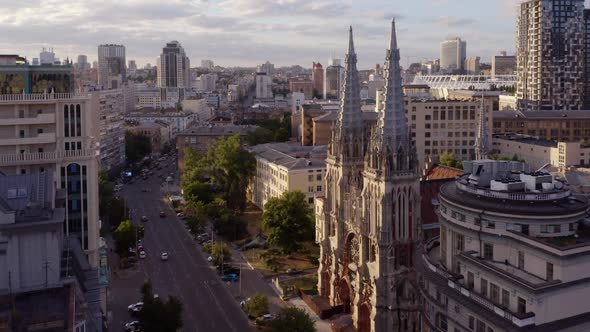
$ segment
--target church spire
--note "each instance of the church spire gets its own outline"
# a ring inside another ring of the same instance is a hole
[[[478,131],[475,143],[476,160],[479,160],[488,158],[489,149],[487,121],[484,106],[484,92],[482,91],[481,99],[481,103],[479,111],[479,116]]]

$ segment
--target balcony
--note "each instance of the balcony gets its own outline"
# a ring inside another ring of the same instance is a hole
[[[39,164],[54,163],[64,161],[84,159],[94,157],[98,155],[98,150],[88,149],[84,150],[68,151],[60,151],[36,153],[8,154],[0,154],[0,166],[9,166],[24,165]]]
[[[55,123],[55,114],[46,113],[48,114],[39,114],[35,117],[15,118],[10,118],[0,119],[0,126],[26,125],[52,124]]]
[[[0,146],[28,145],[29,144],[48,144],[56,142],[56,133],[42,133],[35,136],[30,137],[16,138],[4,138],[0,139]]]
[[[40,94],[18,94],[4,95],[0,95],[0,105],[4,102],[12,103],[20,101],[27,102],[44,102],[42,103],[53,102],[63,100],[71,100],[75,99],[84,100],[89,98],[85,95],[80,95],[73,93],[42,93]]]
[[[498,316],[504,324],[509,323],[517,327],[523,327],[535,324],[535,314],[531,312],[524,314],[514,313],[507,309],[500,307],[488,299],[481,296],[472,290],[465,287],[458,281],[463,277],[454,274],[432,259],[438,257],[432,252],[438,250],[439,246],[434,244],[438,238],[436,238],[427,243],[425,252],[421,254],[421,259],[417,259],[418,263],[416,266],[434,274],[434,277],[424,276],[431,281],[435,281],[429,279],[438,278],[435,282],[444,285],[457,292],[455,294],[479,305],[471,307],[472,311],[480,308]]]

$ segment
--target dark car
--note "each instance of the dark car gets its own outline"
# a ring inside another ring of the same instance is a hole
[[[144,222],[148,221],[147,215],[146,217],[145,215],[141,217],[141,221]]]
[[[159,216],[162,218],[166,217],[166,215],[164,211],[160,211]]]
[[[239,280],[239,276],[236,274],[230,273],[232,274],[227,274],[222,277],[222,281],[231,282],[237,282]]]

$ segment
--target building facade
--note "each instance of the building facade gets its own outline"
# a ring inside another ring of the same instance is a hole
[[[259,99],[273,98],[274,96],[272,89],[272,77],[264,72],[257,72],[256,75],[256,83],[255,81],[256,89],[256,98]]]
[[[549,173],[532,172],[526,164],[482,159],[464,163],[465,174],[454,181],[442,186],[439,195],[440,236],[427,242],[416,257],[416,268],[419,274],[418,282],[424,305],[422,331],[576,331],[586,331],[589,322],[587,302],[579,300],[590,295],[587,269],[590,251],[590,238],[582,226],[585,213],[589,205],[587,198],[571,192],[567,183],[555,179]]]
[[[505,51],[500,55],[492,56],[492,69],[491,74],[493,78],[497,75],[511,75],[515,73],[517,68],[517,56],[507,56]]]
[[[250,147],[250,151],[255,154],[256,162],[256,173],[250,182],[247,191],[247,198],[262,210],[270,198],[277,198],[287,191],[300,191],[305,195],[308,203],[313,207],[316,197],[324,197],[324,180],[326,169],[326,163],[324,159],[326,155],[325,147],[305,147],[283,143],[270,143]]]
[[[582,110],[584,105],[585,69],[585,35],[584,0],[555,0],[551,1],[539,0],[528,0],[518,5],[517,51],[518,73],[517,92],[518,108],[525,111],[554,110]]]
[[[126,161],[125,152],[125,130],[124,126],[125,114],[125,101],[123,89],[115,89],[111,90],[105,90],[92,92],[94,102],[98,103],[99,119],[99,136],[100,152],[99,165],[102,170],[109,172],[118,170],[124,166]]]
[[[98,46],[98,82],[104,89],[117,89],[121,87],[121,85],[127,81],[125,46],[122,45],[106,44]]]
[[[440,46],[440,69],[450,73],[456,72],[456,71],[460,72],[464,69],[464,65],[466,58],[466,41],[462,41],[459,37],[456,37],[442,42]]]
[[[344,69],[340,63],[340,59],[330,59],[330,63],[325,69],[324,76],[323,95],[323,99],[334,99],[339,100],[341,96],[341,92],[342,84],[344,76]]]
[[[73,66],[69,65],[55,65],[51,64],[45,65],[29,65],[24,58],[17,55],[0,55],[0,95],[22,94],[63,93],[69,93],[74,91],[74,73]]]
[[[163,88],[190,88],[190,61],[181,45],[178,41],[172,41],[164,46],[162,53],[157,60],[157,86]]]
[[[303,93],[305,98],[308,99],[312,99],[313,97],[314,85],[313,81],[311,81],[305,78],[295,77],[296,78],[291,78],[289,81],[289,89],[292,93],[295,92],[299,92]]]
[[[522,112],[511,110],[506,110],[493,113],[493,130],[494,134],[504,134],[511,133],[537,137],[550,141],[573,142],[580,142],[580,140],[590,138],[590,111],[546,111]]]
[[[412,252],[420,235],[420,190],[414,149],[411,144],[406,123],[399,62],[400,58],[395,31],[395,23],[392,23],[391,42],[386,58],[385,73],[386,85],[382,102],[378,107],[378,118],[376,126],[366,126],[362,119],[360,100],[360,86],[351,29],[348,51],[346,56],[343,92],[337,123],[332,133],[332,139],[328,148],[327,171],[325,186],[326,197],[316,201],[316,239],[320,246],[320,265],[318,271],[318,288],[320,296],[350,316],[353,327],[360,331],[418,331],[419,319],[419,300],[415,294]]]
[[[324,76],[324,70],[321,64],[322,63],[319,63],[313,62],[312,69],[312,73],[313,91],[314,95],[319,95],[323,92]]]

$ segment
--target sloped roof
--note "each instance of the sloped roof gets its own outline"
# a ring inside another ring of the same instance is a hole
[[[437,164],[430,168],[426,174],[425,179],[428,180],[455,179],[454,178],[463,174],[463,171],[459,169],[451,167],[440,165]]]

